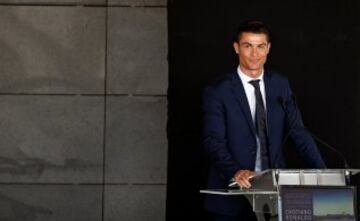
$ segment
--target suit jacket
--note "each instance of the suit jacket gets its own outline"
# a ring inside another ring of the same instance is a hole
[[[243,85],[237,71],[235,70],[216,83],[208,86],[204,89],[203,98],[203,143],[206,150],[210,157],[211,165],[209,171],[208,184],[207,188],[212,189],[226,189],[229,181],[238,170],[254,170],[255,164],[257,146],[256,141],[256,131]],[[284,168],[285,164],[281,149],[282,143],[286,134],[290,131],[290,136],[293,140],[299,154],[312,168],[325,168],[325,165],[314,141],[309,133],[305,129],[299,112],[296,106],[287,78],[274,72],[265,70],[264,75],[264,80],[266,95],[267,124],[270,161],[272,168]],[[228,215],[239,215],[247,202],[244,197],[237,197],[206,195],[205,202],[205,208],[212,212]]]

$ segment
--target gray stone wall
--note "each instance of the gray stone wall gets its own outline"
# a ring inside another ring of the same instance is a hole
[[[0,221],[43,221],[62,220],[66,221],[165,220],[166,167],[167,163],[167,141],[166,137],[168,68],[167,59],[167,15],[166,0],[0,0],[0,168]]]

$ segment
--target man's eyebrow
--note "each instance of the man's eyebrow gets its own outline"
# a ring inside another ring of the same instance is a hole
[[[267,43],[265,42],[258,44],[253,44],[249,42],[242,42],[241,45],[255,45],[256,47],[256,45],[260,46],[267,45]]]

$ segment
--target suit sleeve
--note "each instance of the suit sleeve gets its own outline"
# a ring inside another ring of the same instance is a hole
[[[216,95],[214,88],[210,87],[206,87],[203,94],[203,144],[210,158],[211,163],[219,170],[221,174],[226,180],[230,180],[240,168],[237,163],[234,159],[229,151],[227,146],[226,133],[226,127],[224,105],[220,99]]]
[[[301,114],[297,106],[295,98],[289,85],[289,83],[286,79],[286,106],[285,106],[287,114],[287,126],[290,131],[290,135],[295,144],[297,151],[300,155],[308,164],[312,168],[326,168],[326,166],[317,147],[317,146],[312,137],[305,127],[302,120]]]

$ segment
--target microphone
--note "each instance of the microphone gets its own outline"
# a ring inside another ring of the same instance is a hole
[[[296,122],[298,118],[298,107],[296,98],[294,94],[292,94],[291,98],[294,103],[294,104],[296,111],[295,115],[293,120],[291,120],[290,121],[288,113],[286,109],[286,103],[284,98],[279,96],[277,99],[289,120],[291,124],[290,125],[288,132],[284,138],[283,142],[282,142],[280,150],[282,150],[288,137],[294,128]],[[302,129],[305,130],[318,142],[333,152],[337,154],[336,155],[340,157],[343,162],[344,166],[345,169],[349,169],[350,167],[345,157],[342,153],[332,146],[314,134],[306,128],[304,125]]]

